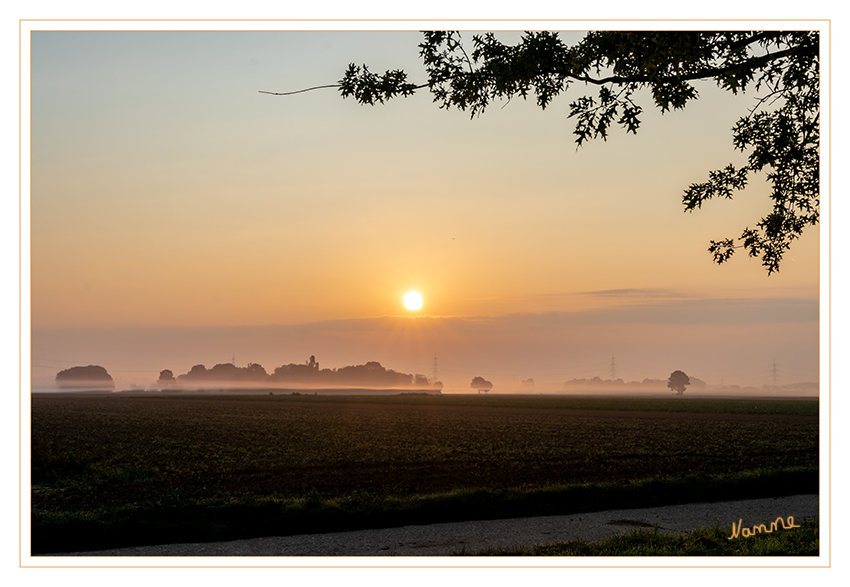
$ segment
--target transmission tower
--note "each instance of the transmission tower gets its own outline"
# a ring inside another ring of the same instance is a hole
[[[614,355],[612,355],[611,360],[611,365],[610,363],[611,369],[611,378],[613,381],[616,377],[616,364]]]
[[[433,378],[435,382],[439,380],[438,375],[438,364],[437,357],[436,353],[435,353],[433,361]]]
[[[774,388],[778,387],[777,380],[778,382],[778,368],[774,358],[772,369],[772,374],[773,386]]]

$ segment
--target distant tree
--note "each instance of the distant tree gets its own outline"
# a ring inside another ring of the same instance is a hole
[[[87,366],[77,366],[58,372],[55,379],[60,388],[65,388],[84,389],[88,388],[95,389],[114,389],[114,380],[103,367],[98,365],[89,365]]]
[[[429,379],[425,375],[419,374],[414,374],[413,387],[419,387],[424,388],[429,387],[430,383]]]
[[[199,364],[192,367],[189,372],[177,376],[177,381],[182,384],[187,382],[191,383],[204,381],[208,379],[210,373],[203,364]]]
[[[189,372],[178,376],[173,383],[187,384],[197,384],[201,382],[221,384],[235,383],[240,385],[262,383],[295,383],[313,385],[361,386],[379,388],[407,388],[413,385],[424,388],[428,387],[432,384],[426,376],[401,373],[385,368],[377,361],[370,361],[363,365],[348,366],[336,370],[328,369],[320,370],[314,355],[303,363],[283,365],[275,369],[270,376],[259,363],[250,363],[243,368],[230,363],[218,364],[208,370],[202,364],[193,366]],[[172,372],[167,370],[160,373],[160,386],[174,379]]]
[[[282,365],[276,368],[270,377],[272,381],[286,382],[315,383],[319,372],[308,363],[292,364]]]
[[[160,372],[158,382],[157,382],[160,387],[168,387],[172,385],[176,382],[172,371],[167,369]]]
[[[247,382],[254,383],[265,383],[271,378],[263,367],[256,363],[250,363],[247,367],[241,368],[231,363],[221,363],[208,370],[202,365],[195,365],[188,373],[180,375],[174,381],[171,371],[167,370],[160,373],[159,385],[169,385],[177,382],[184,383],[191,383],[208,382],[225,385],[229,383],[243,384]],[[308,370],[306,365],[299,365],[303,369]],[[309,369],[311,373],[314,369]]]
[[[334,375],[335,380],[342,385],[361,385],[369,387],[402,388],[410,387],[414,381],[414,375],[401,373],[385,368],[377,361],[370,361],[362,365],[349,366],[338,369]]]
[[[690,377],[690,385],[694,388],[698,387],[703,388],[707,387],[707,383],[706,382],[694,377]]]
[[[492,383],[479,376],[475,376],[472,380],[470,387],[479,391],[479,395],[481,391],[487,392],[494,387]]]
[[[221,364],[217,364],[209,370],[207,375],[209,379],[221,382],[232,381],[239,378],[239,368],[232,363],[223,363]]]
[[[685,209],[692,212],[710,199],[728,199],[746,187],[751,174],[764,172],[771,187],[772,210],[753,226],[744,229],[740,237],[712,241],[709,250],[716,263],[724,263],[740,247],[753,257],[760,257],[768,274],[778,270],[784,254],[807,227],[819,222],[819,66],[820,48],[818,31],[741,31],[592,31],[570,46],[553,31],[526,32],[515,46],[501,43],[493,33],[474,35],[468,48],[457,31],[426,31],[419,47],[427,82],[411,83],[403,70],[390,70],[380,75],[352,62],[340,82],[293,92],[260,92],[279,95],[336,86],[342,96],[372,105],[427,88],[441,109],[456,108],[479,116],[493,101],[534,96],[539,107],[545,109],[555,98],[573,88],[598,87],[598,96],[582,92],[569,104],[577,145],[596,138],[606,139],[612,125],[637,134],[644,108],[637,101],[645,89],[660,112],[681,109],[699,96],[694,81],[712,81],[723,90],[736,94],[753,89],[760,94],[731,130],[734,149],[748,153],[747,163],[711,171],[706,182],[690,184],[682,198]]]
[[[690,379],[683,371],[677,370],[672,372],[666,386],[672,390],[676,391],[676,395],[683,395],[686,386],[690,385]]]
[[[265,369],[260,364],[254,363],[249,363],[247,367],[242,370],[242,375],[244,379],[251,381],[265,381],[269,376]]]

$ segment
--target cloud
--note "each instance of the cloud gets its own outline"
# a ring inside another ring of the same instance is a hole
[[[598,291],[581,292],[581,295],[608,298],[679,298],[692,297],[683,293],[668,289],[646,288],[625,288],[623,289],[597,290]]]
[[[595,318],[601,321],[621,321],[625,323],[692,324],[755,324],[778,323],[817,322],[819,318],[819,300],[786,298],[725,298],[723,299],[694,299],[670,301],[661,303],[607,309],[588,312],[588,318]]]

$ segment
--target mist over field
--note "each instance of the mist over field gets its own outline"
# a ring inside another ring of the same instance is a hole
[[[677,368],[713,387],[787,385],[818,381],[818,302],[804,299],[759,300],[679,301],[651,306],[621,307],[570,313],[516,314],[498,317],[393,317],[329,321],[295,325],[193,327],[127,327],[34,329],[32,335],[33,390],[55,390],[53,379],[57,371],[76,365],[102,364],[115,380],[117,389],[152,386],[161,370],[170,369],[176,376],[199,364],[211,369],[213,365],[234,362],[239,368],[255,362],[271,373],[283,364],[302,364],[313,354],[323,367],[336,369],[376,361],[388,369],[440,379],[448,390],[470,391],[469,380],[479,375],[495,383],[493,391],[565,391],[564,383],[574,379],[622,380],[627,383],[666,378]]]

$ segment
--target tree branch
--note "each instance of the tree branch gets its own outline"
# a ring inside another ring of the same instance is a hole
[[[339,83],[335,84],[332,84],[317,86],[296,91],[288,92],[277,92],[263,91],[259,91],[259,93],[274,95],[291,95],[310,91],[318,89],[332,88],[336,88],[341,87]]]
[[[619,84],[661,82],[673,82],[690,81],[715,77],[729,73],[740,67],[740,64],[734,64],[729,66],[709,68],[692,73],[678,76],[663,76],[653,77],[644,75],[624,76],[612,76],[605,78],[594,78],[587,76],[578,76],[567,71],[560,71],[556,68],[552,71],[543,73],[562,75],[580,81],[597,85],[603,85],[609,83]],[[775,60],[780,60],[784,58],[801,52],[801,48],[797,47],[753,58],[747,62],[747,67],[754,70]]]
[[[719,76],[733,71],[741,65],[734,64],[729,66],[709,68],[685,75],[676,76],[651,77],[646,75],[626,76],[611,76],[604,78],[594,78],[586,75],[582,76],[556,68],[549,71],[538,71],[537,75],[561,75],[579,81],[596,85],[602,85],[610,83],[617,84],[661,82],[676,82],[697,80]],[[802,50],[801,46],[788,49],[753,58],[748,63],[748,67],[756,69],[775,60],[779,60],[798,53]],[[279,92],[259,91],[259,93],[274,95],[292,95],[318,89],[339,88],[341,83],[317,86],[290,92]],[[431,85],[427,83],[413,86],[416,90],[425,88]],[[758,40],[760,36],[751,37],[751,42]]]

